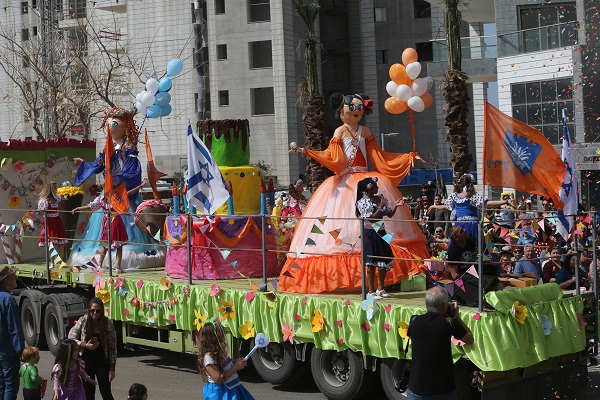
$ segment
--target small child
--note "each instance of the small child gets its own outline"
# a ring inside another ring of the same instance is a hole
[[[247,361],[242,358],[232,361],[229,356],[227,351],[224,330],[218,319],[210,322],[206,322],[200,332],[198,365],[201,376],[205,383],[203,389],[203,400],[219,400],[230,399],[239,400],[254,399],[252,395],[243,387],[236,372],[246,367]]]
[[[38,243],[39,247],[44,247],[46,244],[45,240],[46,230],[48,234],[48,242],[51,243],[56,247],[63,246],[68,244],[67,235],[62,221],[58,212],[61,200],[61,196],[58,195],[56,185],[54,182],[49,182],[44,186],[39,195],[38,210],[46,212],[46,217],[41,213],[43,223],[41,229]]]
[[[57,354],[52,372],[53,387],[54,391],[53,400],[86,400],[86,396],[82,379],[96,386],[96,381],[89,377],[84,368],[84,362],[78,357],[80,348],[74,340],[70,339],[63,339]]]
[[[40,359],[39,350],[37,347],[30,346],[23,349],[22,358],[23,363],[20,368],[19,373],[22,379],[23,389],[23,395],[25,400],[41,400],[41,387],[44,380],[39,376],[37,367],[36,366]]]
[[[135,383],[131,385],[131,386],[128,393],[128,400],[147,400],[148,396],[147,389],[144,384]]]

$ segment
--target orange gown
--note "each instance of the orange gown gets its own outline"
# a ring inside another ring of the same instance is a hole
[[[307,154],[337,174],[324,181],[311,197],[296,227],[286,262],[280,275],[278,287],[280,291],[296,293],[347,292],[360,291],[362,285],[361,262],[360,223],[355,214],[356,193],[358,182],[367,177],[377,177],[379,189],[392,208],[401,195],[396,185],[410,172],[416,153],[402,154],[383,152],[372,136],[365,140],[358,131],[359,145],[354,145],[351,138],[333,138],[325,151],[306,150]],[[398,208],[392,219],[384,218],[386,233],[393,233],[391,245],[394,256],[400,259],[394,261],[392,269],[386,273],[386,286],[420,272],[422,265],[419,258],[429,258],[425,239],[406,204]],[[376,171],[367,171],[366,155]]]

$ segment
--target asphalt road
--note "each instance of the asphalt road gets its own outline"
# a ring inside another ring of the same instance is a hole
[[[202,389],[203,383],[196,369],[196,357],[191,355],[185,355],[154,349],[146,350],[138,349],[131,351],[120,349],[115,378],[112,387],[113,394],[116,400],[127,400],[129,386],[133,383],[141,383],[147,386],[149,394],[149,400],[156,399],[183,399],[190,400],[202,398]],[[282,385],[274,386],[263,381],[250,366],[239,374],[244,385],[256,399],[267,400],[278,400],[325,399],[310,377],[296,386],[292,387]],[[569,396],[556,398],[580,400],[594,400],[600,398],[600,368],[593,367],[589,369],[589,378],[587,387],[579,392]],[[48,379],[54,362],[54,358],[49,351],[41,351],[41,360],[38,367],[41,376]],[[368,395],[368,399],[386,399],[380,388],[375,385]],[[52,399],[51,385],[49,381],[48,389],[45,399]],[[97,391],[97,399],[102,398]],[[18,399],[23,399],[21,394]]]

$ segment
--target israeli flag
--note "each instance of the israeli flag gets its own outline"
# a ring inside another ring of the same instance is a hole
[[[227,189],[222,175],[215,161],[204,144],[194,132],[189,124],[188,129],[188,177],[187,182],[188,186],[187,197],[189,204],[192,205],[203,214],[209,215],[214,213],[221,205],[227,201],[230,195]]]
[[[558,219],[557,229],[561,236],[568,241],[568,234],[574,226],[574,220],[578,210],[578,188],[577,175],[575,169],[575,162],[572,150],[572,142],[568,131],[566,118],[564,108],[562,112],[563,126],[563,136],[562,159],[566,167],[566,173],[559,195],[564,205],[563,210],[557,210],[557,221]]]

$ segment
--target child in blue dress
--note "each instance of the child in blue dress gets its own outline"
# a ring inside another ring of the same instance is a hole
[[[215,320],[206,322],[200,331],[198,366],[201,376],[205,383],[203,389],[203,400],[254,400],[253,396],[243,387],[237,373],[240,370],[246,367],[247,361],[242,358],[232,361],[227,351],[224,331],[222,326],[218,320]]]

